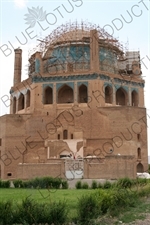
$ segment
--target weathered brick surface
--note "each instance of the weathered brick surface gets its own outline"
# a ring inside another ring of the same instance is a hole
[[[131,107],[102,107],[96,110],[98,111],[86,108],[82,108],[84,114],[80,117],[76,117],[74,114],[73,126],[67,126],[64,128],[70,130],[76,137],[79,131],[80,138],[84,138],[84,158],[88,155],[94,155],[101,158],[106,158],[105,163],[104,164],[98,163],[92,166],[92,169],[88,168],[89,173],[86,173],[86,168],[84,171],[86,175],[84,177],[93,178],[107,178],[103,175],[105,174],[110,178],[112,177],[123,176],[118,174],[117,167],[121,174],[126,174],[132,177],[134,173],[130,163],[123,158],[121,163],[112,158],[119,154],[127,157],[131,155],[135,157],[134,162],[134,167],[139,162],[143,164],[145,170],[147,170],[147,129],[143,119],[142,119],[146,114],[145,108]],[[8,115],[1,117],[1,135],[2,139],[1,154],[2,159],[1,162],[1,178],[8,178],[7,174],[12,172],[12,178],[16,178],[17,174],[18,163],[30,163],[30,169],[33,162],[35,164],[44,162],[48,162],[47,154],[48,148],[46,144],[46,140],[52,140],[57,139],[57,134],[63,135],[63,127],[59,127],[55,134],[53,134],[53,127],[50,127],[50,130],[47,130],[46,125],[47,124],[55,119],[57,114],[57,109],[54,117],[50,116],[26,115]],[[141,150],[141,159],[137,160],[137,150],[140,146]],[[59,153],[54,151],[55,152],[51,152],[51,156],[59,157]],[[41,171],[39,175],[45,173],[45,169],[41,169],[43,164],[40,164]],[[140,133],[140,138],[138,141],[137,134]],[[55,175],[55,169],[54,172],[49,172]],[[109,161],[106,156],[110,156]],[[60,150],[61,148],[61,141],[60,143]],[[109,152],[111,148],[113,151]],[[109,164],[106,163],[108,160]]]
[[[13,100],[13,95],[19,96],[21,92],[24,93],[24,102],[25,108],[18,111],[18,106],[14,114],[14,104],[10,104],[10,115],[0,116],[0,134],[1,144],[0,149],[1,157],[0,164],[1,178],[3,179],[20,177],[24,178],[47,175],[56,176],[60,173],[63,177],[64,164],[60,159],[60,154],[62,150],[69,151],[69,147],[62,142],[64,129],[68,131],[68,139],[79,139],[83,140],[83,157],[92,156],[96,156],[105,162],[100,162],[92,163],[92,168],[87,161],[84,164],[84,174],[85,178],[114,178],[126,176],[132,177],[136,177],[136,168],[138,163],[138,170],[147,170],[148,166],[147,134],[146,117],[146,110],[144,107],[144,91],[142,86],[144,82],[141,78],[134,76],[124,76],[123,82],[119,83],[123,78],[118,74],[99,70],[98,40],[94,37],[90,43],[90,54],[91,58],[89,71],[85,70],[73,71],[61,71],[57,74],[43,72],[43,66],[45,62],[38,51],[33,57],[40,60],[40,71],[41,75],[34,74],[23,82],[19,82],[20,73],[15,67],[16,75],[15,73],[16,81],[11,90],[12,91],[11,100]],[[58,94],[57,85],[65,84],[69,81],[73,87],[73,102],[58,104]],[[79,91],[78,82],[84,82],[88,83],[87,94],[88,103],[78,103],[79,95]],[[118,97],[116,98],[117,84],[128,90],[128,94],[125,96],[126,106],[117,105]],[[44,96],[44,87],[47,85],[53,85],[53,104],[43,104]],[[105,103],[105,95],[104,90],[108,82],[112,89],[111,98],[113,99],[112,103]],[[135,85],[138,93],[138,106],[132,106],[131,96],[131,92]],[[47,145],[48,141],[60,139],[57,149]],[[27,90],[30,90],[30,107],[26,107],[27,103]],[[44,81],[32,81],[32,77],[37,79],[37,76],[47,79]],[[59,159],[59,164],[49,163],[49,159]],[[89,38],[91,38],[95,31],[91,31]],[[138,149],[139,149],[141,157],[138,156]],[[50,77],[55,80],[51,83]],[[80,80],[78,80],[78,75],[80,75]],[[72,75],[72,79],[67,77]],[[94,78],[96,73],[98,77]],[[18,96],[16,103],[18,105]]]

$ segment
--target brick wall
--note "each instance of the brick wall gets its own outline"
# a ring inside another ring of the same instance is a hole
[[[104,159],[99,158],[95,159],[88,159],[84,160],[84,178],[87,179],[116,179],[125,177],[136,178],[136,161],[134,156],[108,156]],[[17,178],[24,179],[29,179],[37,177],[49,176],[54,177],[60,177],[65,178],[65,160],[60,160],[54,159],[52,160],[48,160],[48,163],[41,163],[37,164],[33,163],[23,164],[19,164],[17,170]]]
[[[87,179],[116,179],[125,177],[136,178],[136,164],[135,157],[133,156],[108,156],[104,159],[87,159],[84,164],[84,178]]]

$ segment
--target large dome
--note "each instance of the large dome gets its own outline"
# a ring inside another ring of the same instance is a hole
[[[62,34],[57,38],[56,39],[55,41],[54,39],[54,43],[61,42],[67,41],[65,42],[74,41],[82,41],[83,38],[89,38],[90,36],[90,31],[87,31],[79,29],[78,30],[74,30],[68,31],[67,32]]]
[[[90,31],[93,30],[97,30],[99,40],[103,43],[112,45],[112,46],[117,48],[122,51],[122,47],[118,40],[116,39],[103,29],[96,25],[88,22],[83,22],[79,23],[75,22],[73,23],[66,23],[64,26],[64,24],[55,29],[51,34],[44,38],[38,46],[38,48],[42,54],[43,55],[45,55],[46,51],[51,47],[51,49],[54,45],[72,42],[84,41],[89,38],[90,38]]]
[[[38,50],[40,53],[43,61],[43,65],[44,73],[54,74],[59,73],[73,72],[80,71],[90,71],[91,50],[91,46],[92,40],[95,36],[97,41],[97,45],[99,61],[99,70],[114,73],[118,73],[117,63],[117,59],[123,54],[123,50],[121,45],[120,45],[119,41],[110,35],[103,29],[96,25],[89,23],[83,22],[79,23],[75,22],[73,23],[69,23],[62,25],[57,28],[49,35],[42,40],[38,46]],[[93,37],[90,35],[94,35]]]

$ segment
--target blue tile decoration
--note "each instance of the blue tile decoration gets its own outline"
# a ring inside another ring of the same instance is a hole
[[[124,85],[114,84],[116,90],[119,90],[117,89],[122,88],[127,92],[129,91],[129,87]]]
[[[104,49],[104,47],[100,47],[99,50],[99,66],[101,71],[105,71],[113,73],[116,73],[117,71],[115,67],[116,64],[117,66],[117,57],[115,53],[111,50],[105,47]]]
[[[74,82],[66,82],[64,83],[56,83],[56,90],[61,89],[59,88],[66,84],[67,85],[73,89],[74,91]]]
[[[45,83],[47,84],[43,84],[43,89],[45,89],[47,87],[51,87],[53,90],[53,83]]]
[[[136,91],[138,93],[139,92],[138,88],[131,88],[131,92],[134,91]]]
[[[83,67],[82,63],[84,62],[85,64],[85,68],[89,63],[90,65],[90,46],[88,45],[83,45],[75,46],[77,45],[73,45],[69,46],[61,46],[54,48],[49,59],[48,58],[44,65],[44,71],[51,72],[55,72],[59,71],[66,70],[66,65],[69,63],[73,64],[75,70]]]
[[[104,85],[104,87],[108,86],[111,87],[114,85],[111,83],[105,82]]]
[[[88,89],[88,82],[86,81],[82,81],[84,82],[77,82],[77,85],[78,87],[82,85],[83,83]]]
[[[59,76],[52,76],[48,77],[36,76],[32,77],[32,82],[35,83],[50,82],[48,83],[59,82],[78,81],[82,81],[94,80],[98,79],[107,81],[111,82],[111,77],[107,76],[108,75],[93,73],[95,74],[75,75],[71,75],[63,76],[65,75]],[[114,78],[114,84],[118,89],[121,86],[125,86],[126,91],[128,89],[127,87],[128,85],[136,87],[144,88],[144,83],[133,82],[131,81],[122,80],[118,78]]]

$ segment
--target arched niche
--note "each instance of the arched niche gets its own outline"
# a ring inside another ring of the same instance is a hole
[[[67,85],[66,84],[62,86],[58,91],[58,98],[57,102],[60,103],[73,103],[74,99],[73,89]]]
[[[87,92],[87,88],[86,85],[82,84],[79,88],[78,102],[81,103],[87,103],[88,96]]]
[[[53,92],[52,88],[48,86],[48,88],[47,86],[44,90],[44,104],[53,104]]]
[[[116,104],[118,105],[122,105],[123,106],[127,105],[128,101],[128,96],[126,91],[121,87],[122,88],[119,88],[116,92]]]

